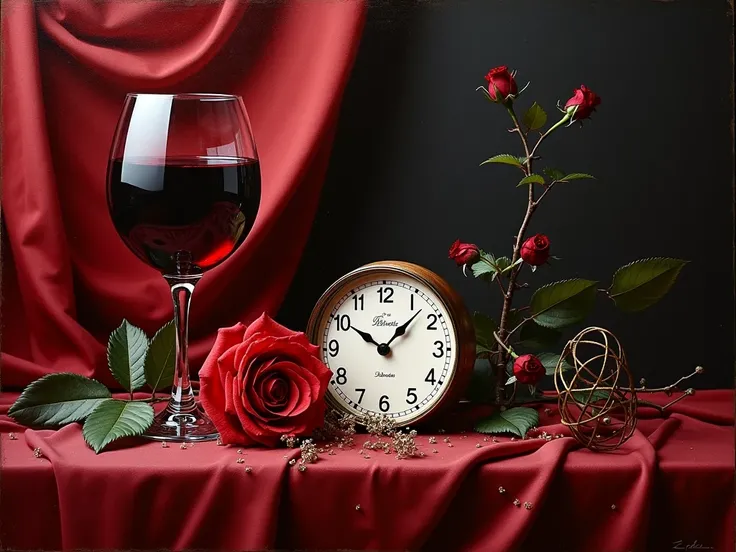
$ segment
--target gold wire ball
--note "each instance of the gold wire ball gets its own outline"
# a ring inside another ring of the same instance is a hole
[[[618,339],[608,330],[597,327],[590,327],[583,330],[567,343],[555,368],[554,377],[562,423],[568,427],[575,438],[583,445],[592,451],[612,451],[619,447],[632,436],[636,426],[637,398],[632,376],[627,364],[625,354]],[[563,370],[566,364],[572,365],[573,369]]]

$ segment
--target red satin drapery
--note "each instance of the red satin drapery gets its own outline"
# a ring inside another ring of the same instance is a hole
[[[97,456],[84,443],[78,423],[55,432],[27,430],[11,441],[7,433],[0,434],[3,470],[0,480],[0,544],[19,550],[136,550],[140,549],[297,550],[421,550],[425,552],[655,552],[677,550],[724,552],[734,550],[733,455],[733,392],[729,390],[700,391],[673,406],[665,417],[652,408],[640,407],[636,434],[617,451],[597,454],[580,447],[561,423],[556,405],[539,406],[540,426],[533,434],[565,435],[561,438],[512,440],[507,435],[488,442],[478,432],[455,433],[479,413],[458,411],[443,435],[432,436],[422,431],[415,441],[425,457],[400,460],[377,451],[357,455],[367,435],[356,436],[356,446],[323,455],[303,473],[286,461],[300,456],[299,449],[286,449],[219,447],[214,443],[199,443],[187,451],[139,440],[122,442]],[[0,432],[23,430],[3,415],[13,398],[0,394]],[[672,399],[661,392],[646,398],[662,406]]]
[[[2,15],[3,64],[2,68],[3,218],[2,384],[6,387],[20,387],[49,372],[72,371],[114,385],[105,362],[105,343],[110,332],[125,318],[151,334],[173,316],[168,287],[160,275],[137,260],[120,241],[109,218],[105,198],[106,163],[116,121],[126,92],[228,92],[242,95],[249,112],[261,160],[263,187],[261,210],[246,244],[198,285],[192,307],[190,356],[196,368],[210,347],[217,328],[252,319],[264,311],[273,314],[283,298],[298,263],[315,212],[331,146],[340,100],[354,59],[364,19],[363,1],[254,3],[238,0],[207,2],[100,2],[92,0],[57,0],[53,2],[15,1],[4,3]]]

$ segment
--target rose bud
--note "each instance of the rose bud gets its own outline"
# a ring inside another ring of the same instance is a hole
[[[574,90],[574,95],[566,102],[565,107],[567,113],[572,113],[573,109],[577,108],[574,113],[573,120],[575,121],[589,118],[591,114],[595,111],[595,107],[599,105],[601,101],[599,96],[598,96],[584,85],[581,85],[580,88]]]
[[[452,245],[449,251],[449,258],[455,261],[458,267],[459,266],[472,263],[476,261],[480,256],[479,248],[474,244],[462,243],[457,239]]]
[[[517,94],[518,90],[517,85],[513,76],[505,65],[491,69],[485,77],[489,84],[488,91],[490,96],[493,101],[503,103],[510,94]],[[499,97],[496,96],[498,92]]]
[[[517,381],[523,384],[536,385],[546,373],[545,367],[539,359],[539,358],[531,354],[526,354],[516,358],[514,362],[513,371]]]
[[[550,240],[545,234],[538,234],[527,239],[522,245],[520,254],[523,261],[532,266],[540,266],[548,261],[550,254]]]

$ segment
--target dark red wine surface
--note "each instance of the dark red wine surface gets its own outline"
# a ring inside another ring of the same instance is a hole
[[[166,274],[193,274],[208,270],[223,261],[245,240],[253,225],[260,202],[260,168],[257,160],[241,158],[207,157],[169,158],[165,160],[138,159],[112,160],[108,170],[108,202],[114,225],[128,247],[142,260]]]

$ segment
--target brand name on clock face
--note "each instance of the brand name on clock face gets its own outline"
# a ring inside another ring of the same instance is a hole
[[[376,327],[379,326],[389,326],[396,327],[400,324],[396,321],[388,320],[385,319],[390,316],[390,314],[384,313],[382,315],[376,316],[373,319],[372,326]]]
[[[376,371],[375,373],[375,377],[378,378],[394,378],[396,374],[392,373],[389,373],[381,371]]]

